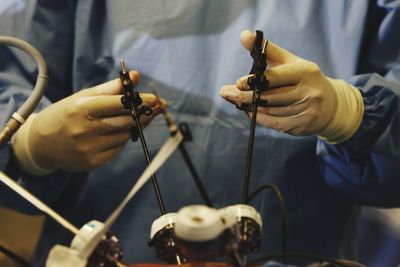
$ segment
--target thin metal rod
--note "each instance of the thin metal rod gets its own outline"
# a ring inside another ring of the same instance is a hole
[[[131,111],[132,118],[134,119],[137,127],[138,128],[139,136],[145,157],[148,165],[150,165],[151,161],[148,149],[140,122],[138,116],[136,116],[137,112],[136,111],[136,107],[134,107]],[[157,179],[154,173],[151,177],[152,182],[154,190],[156,195],[157,201],[159,205],[160,211],[162,215],[166,214],[166,210],[161,194],[157,180]]]
[[[201,195],[206,205],[210,207],[214,207],[209,197],[200,177],[191,159],[189,154],[184,145],[185,139],[184,137],[184,141],[178,147],[184,160],[185,164],[186,164]],[[171,118],[167,110],[162,106],[161,102],[160,97],[155,87],[154,83],[149,83],[149,86],[156,97],[157,101],[160,105],[163,116],[169,130],[171,136],[174,136],[179,129],[178,128]],[[186,133],[182,133],[183,135]]]
[[[122,59],[120,59],[120,64],[121,70],[123,73],[127,73],[125,61]]]
[[[254,141],[256,122],[257,111],[258,107],[257,102],[258,102],[260,98],[260,94],[257,89],[253,91],[252,104],[252,117],[251,121],[249,138],[248,143],[247,157],[246,162],[245,175],[243,188],[242,199],[242,203],[247,205],[248,201],[248,195],[250,182],[251,170],[252,160]]]
[[[212,207],[213,207],[213,205],[202,182],[188,153],[185,147],[183,141],[178,147],[187,166],[199,191],[203,199],[207,206]]]
[[[124,59],[120,59],[120,68],[121,66],[120,76],[121,82],[124,89],[124,93],[126,97],[131,99],[127,100],[129,104],[128,108],[130,109],[132,118],[135,122],[136,126],[138,130],[139,136],[146,161],[148,166],[150,165],[151,161],[148,149],[140,122],[140,119],[138,115],[138,109],[137,105],[132,100],[135,96],[134,92],[133,85],[126,67]],[[155,174],[151,176],[153,186],[156,196],[160,211],[162,215],[166,214],[166,210]]]
[[[250,74],[254,74],[251,83],[248,82],[250,88],[253,92],[252,99],[252,114],[248,144],[248,145],[245,174],[244,181],[242,197],[242,203],[247,205],[248,201],[249,188],[250,182],[251,170],[253,151],[256,122],[258,103],[260,102],[261,94],[261,90],[264,90],[268,88],[268,82],[265,77],[264,73],[267,67],[267,47],[268,41],[263,38],[263,32],[256,30],[256,38],[251,53],[250,53],[253,58],[253,64],[251,69]]]

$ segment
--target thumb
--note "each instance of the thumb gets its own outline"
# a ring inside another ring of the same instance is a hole
[[[82,90],[78,92],[79,96],[87,96],[108,95],[121,95],[123,94],[121,82],[119,78],[112,80],[98,85],[87,89]],[[136,86],[139,82],[140,76],[138,71],[134,70],[129,72],[129,73],[133,86]]]
[[[267,60],[272,62],[273,63],[281,63],[279,64],[291,63],[297,60],[299,58],[285,49],[280,47],[272,42],[268,40],[267,49]],[[255,33],[250,31],[251,30],[245,30],[241,32],[240,36],[240,40],[242,44],[246,49],[250,51],[253,47],[255,41],[256,35]]]

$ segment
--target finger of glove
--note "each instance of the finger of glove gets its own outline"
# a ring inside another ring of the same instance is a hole
[[[146,93],[140,93],[140,96],[142,100],[142,104],[149,105],[151,107],[155,107],[158,103],[157,98],[154,94]],[[166,105],[166,103],[164,99],[160,99],[160,102],[165,105]]]
[[[76,104],[89,119],[99,118],[104,117],[113,116],[123,114],[128,114],[129,110],[125,109],[121,101],[121,95],[100,95],[96,96],[87,96],[76,99]]]
[[[156,107],[159,107],[161,112],[163,110],[165,110],[165,112],[168,108],[168,104],[165,99],[161,98],[157,98],[156,96]]]
[[[77,105],[81,105],[82,110],[84,110],[87,116],[92,119],[97,117],[104,117],[113,116],[121,114],[127,114],[131,112],[129,110],[125,109],[121,101],[121,95],[101,95],[99,96],[91,96],[78,98]],[[145,93],[141,93],[140,95],[144,104],[148,105],[153,108],[157,103],[155,95]]]
[[[298,90],[296,86],[288,86],[267,90],[261,94],[261,99],[267,101],[266,107],[272,107],[287,106],[296,103],[303,100],[302,91]],[[222,87],[220,93],[222,97],[228,101],[236,103],[238,102],[243,103],[251,103],[253,96],[253,91],[242,91],[237,89],[235,85],[227,85]]]
[[[161,109],[160,107],[152,108],[153,112],[151,115],[142,115],[140,118],[140,123],[142,127],[145,127],[150,124],[150,123],[154,118],[156,116],[160,114],[161,113]]]
[[[91,121],[91,128],[90,132],[96,134],[101,135],[105,135],[111,133],[117,132],[122,130],[126,130],[128,133],[130,129],[130,127],[134,126],[134,122],[131,116],[131,114],[126,114],[128,115],[122,115],[110,117],[102,118],[94,120]]]
[[[281,87],[269,90],[262,93],[261,98],[262,99],[267,101],[267,107],[280,107],[292,105],[307,101],[307,95],[304,95],[304,91],[302,87],[297,85],[291,86]]]
[[[286,63],[294,61],[298,59],[299,58],[285,49],[280,47],[272,42],[268,40],[267,49],[267,60],[270,61],[281,63]],[[241,32],[240,36],[240,40],[242,44],[247,50],[251,51],[254,45],[255,40],[256,36],[256,33],[254,33],[249,30],[245,30]]]
[[[77,95],[82,96],[86,96],[107,95],[119,95],[123,93],[122,89],[122,85],[120,79],[118,78],[98,85],[87,89],[82,90],[77,93]],[[135,70],[133,70],[129,72],[129,73],[133,86],[135,86],[139,83],[140,77],[139,72]]]
[[[111,116],[100,118],[93,118],[91,121],[91,126],[90,133],[105,134],[112,133],[118,131],[125,130],[129,131],[131,127],[135,125],[135,123],[130,113],[124,115]],[[144,127],[148,125],[154,117],[161,113],[161,106],[157,105],[152,108],[152,114],[148,116],[144,115],[140,116],[141,125]]]
[[[124,146],[130,139],[130,130],[121,130],[119,131],[110,133],[106,135],[99,136],[96,140],[97,152],[103,152],[109,150],[111,150],[117,147]]]
[[[293,116],[299,114],[303,112],[308,108],[309,104],[304,99],[293,104],[285,106],[271,107],[259,107],[258,110],[259,113],[265,114],[278,117],[284,117]]]
[[[235,106],[239,106],[242,104],[239,102],[235,101],[231,101],[229,98],[229,93],[228,91],[233,89],[227,88],[225,87],[231,87],[235,88],[235,86],[233,85],[226,85],[222,87],[221,86],[220,92],[220,96],[232,104],[237,105]]]
[[[117,146],[107,150],[102,151],[98,153],[97,153],[91,157],[89,162],[87,166],[82,166],[79,171],[84,171],[89,170],[107,163],[117,156],[122,150],[124,148],[125,142],[123,145]]]
[[[249,74],[251,75],[246,75],[241,77],[236,81],[236,85],[237,89],[242,90],[250,90],[250,87],[248,83],[248,79],[253,76],[255,75]]]
[[[142,113],[140,116],[140,120],[141,124],[143,127],[147,125],[155,116],[159,115],[162,111],[162,106],[167,106],[165,101],[158,101],[156,97],[154,95],[150,94],[147,95],[149,95],[149,99],[146,101],[152,101],[142,104],[140,107],[145,104],[146,106],[150,107],[152,111],[151,111],[150,115],[146,115],[147,112]]]
[[[166,105],[161,102],[156,105],[157,106],[152,107],[152,113],[149,115],[145,115],[143,114],[140,118],[140,123],[142,127],[146,127],[156,116],[160,114],[165,107],[161,107]]]
[[[224,85],[220,90],[220,96],[224,98],[226,100],[232,103],[250,103],[252,100],[252,96],[253,92],[251,91],[244,91],[238,90],[236,86],[234,85]]]
[[[257,116],[256,122],[264,126],[268,127],[280,132],[284,132],[293,135],[308,135],[313,130],[307,128],[307,124],[305,121],[305,113],[301,113],[292,116],[282,117],[275,116],[264,114],[261,116]],[[253,115],[249,112],[250,117]]]
[[[293,85],[300,83],[302,79],[305,69],[304,65],[296,63],[289,63],[291,64],[286,64],[275,66],[277,67],[270,68],[265,71],[266,78],[269,83],[269,88],[273,88],[278,87]],[[249,75],[243,76],[236,81],[236,85],[239,90],[250,90],[250,87],[248,83],[248,79],[254,75],[251,74]]]
[[[270,88],[286,86],[295,85],[301,82],[304,74],[306,70],[305,64],[295,63],[290,64],[285,64],[281,65],[271,68],[267,69],[265,73],[267,79],[269,83]]]

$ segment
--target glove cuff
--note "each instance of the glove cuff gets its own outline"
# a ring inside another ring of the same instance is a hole
[[[50,169],[45,169],[39,166],[35,161],[30,150],[29,141],[29,134],[32,123],[35,119],[38,114],[34,113],[29,116],[27,120],[14,135],[11,140],[11,142],[14,152],[16,158],[19,165],[23,170],[27,172],[36,175],[41,176],[48,175],[56,170]]]
[[[336,109],[332,118],[325,128],[320,132],[318,133],[318,137],[324,141],[333,144],[340,143],[345,141],[352,137],[352,136],[359,127],[362,121],[364,112],[364,105],[362,96],[359,90],[350,84],[342,80],[328,78],[328,80],[331,84],[337,96],[337,102]]]

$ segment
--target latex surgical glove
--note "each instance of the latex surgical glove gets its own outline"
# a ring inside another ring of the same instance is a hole
[[[268,68],[265,73],[271,88],[262,93],[261,99],[266,100],[266,106],[258,108],[257,123],[292,135],[317,135],[322,139],[331,143],[338,143],[349,139],[355,132],[361,123],[364,111],[364,105],[360,91],[345,81],[326,77],[315,63],[308,61],[297,56],[269,41],[267,48],[267,58]],[[244,76],[237,80],[236,85],[227,85],[222,87],[220,93],[223,98],[239,106],[243,103],[251,103],[253,93],[250,89],[247,82],[249,76]],[[243,31],[240,36],[241,44],[250,51],[255,41],[255,34],[249,31]]]
[[[59,169],[69,171],[86,171],[106,163],[112,159],[119,153],[130,138],[130,129],[134,124],[129,111],[124,108],[121,102],[122,88],[119,78],[91,88],[82,90],[49,106],[37,114],[32,114],[15,135],[12,139],[12,145],[17,159],[22,168],[31,173],[39,175],[44,175]],[[141,115],[141,125],[145,126],[157,115],[162,111],[154,95],[141,93],[142,102],[152,107],[153,113],[149,116]],[[134,84],[138,84],[139,74],[133,70],[130,75]],[[161,104],[165,104],[164,100]]]

